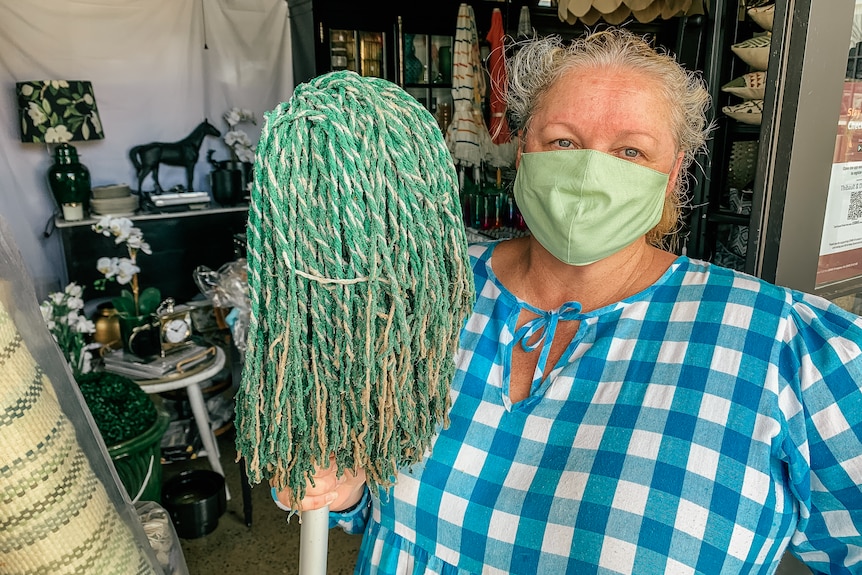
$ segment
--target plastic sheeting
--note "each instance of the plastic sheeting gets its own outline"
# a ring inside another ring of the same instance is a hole
[[[4,338],[13,333],[14,345],[7,346],[0,372],[0,433],[7,441],[15,434],[16,442],[0,451],[0,492],[11,494],[24,485],[28,487],[0,508],[4,527],[0,534],[4,573],[12,575],[46,569],[59,574],[73,572],[75,561],[87,565],[123,565],[117,573],[165,573],[151,546],[140,520],[111,464],[106,448],[67,365],[43,320],[33,286],[5,219],[0,216],[0,309],[7,322],[3,327]],[[63,435],[72,447],[62,453],[62,461],[51,458],[51,439],[59,437],[69,422],[73,428],[72,435]],[[85,493],[92,495],[79,507],[72,504],[72,497]],[[171,575],[188,573],[183,562]],[[25,387],[27,391],[18,398],[15,392]],[[73,556],[71,545],[83,555]],[[30,360],[34,368],[22,369]],[[32,383],[21,384],[25,378],[32,378]],[[58,472],[68,468],[68,476]],[[49,429],[47,434],[33,430]],[[23,459],[16,449],[27,454]],[[125,563],[118,562],[120,553]]]

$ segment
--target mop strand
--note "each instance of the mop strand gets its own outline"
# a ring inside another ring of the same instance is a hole
[[[298,86],[292,98],[267,114],[258,146],[248,225],[248,265],[251,314],[242,382],[236,400],[237,456],[245,459],[250,484],[269,479],[279,490],[289,487],[298,503],[316,466],[327,467],[334,453],[339,476],[345,469],[363,468],[372,491],[391,486],[399,469],[419,461],[430,448],[433,434],[448,423],[449,393],[459,332],[475,297],[458,197],[457,176],[442,135],[432,115],[398,86],[382,79],[364,78],[352,72],[332,72]]]

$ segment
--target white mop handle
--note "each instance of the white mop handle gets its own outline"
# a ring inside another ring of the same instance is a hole
[[[329,519],[329,506],[320,509],[301,512],[300,554],[299,575],[326,575],[327,565]]]

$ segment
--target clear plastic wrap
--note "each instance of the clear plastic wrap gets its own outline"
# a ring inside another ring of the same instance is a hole
[[[229,325],[236,347],[241,353],[245,351],[250,313],[250,303],[248,294],[247,261],[243,258],[224,264],[216,272],[205,266],[198,266],[194,272],[194,279],[201,293],[212,303],[215,308],[232,309]]]
[[[33,285],[6,221],[0,216],[0,337],[5,349],[0,376],[0,467],[10,471],[0,475],[0,492],[16,494],[0,507],[0,546],[3,550],[3,573],[14,575],[48,570],[60,574],[86,571],[107,573],[164,574],[135,510],[112,465],[105,445],[64,358],[49,332],[41,314]]]
[[[167,575],[189,575],[181,547],[177,544],[179,540],[169,514],[165,509],[155,502],[149,501],[144,501],[134,504],[142,525],[158,562]]]

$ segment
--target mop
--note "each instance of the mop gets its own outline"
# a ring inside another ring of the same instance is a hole
[[[291,99],[267,114],[258,147],[248,226],[248,270],[251,313],[242,380],[236,403],[238,457],[244,458],[251,484],[266,480],[279,490],[290,488],[296,510],[316,466],[328,467],[333,453],[338,475],[361,466],[372,494],[393,486],[398,470],[420,461],[429,450],[436,430],[448,424],[449,393],[459,332],[475,297],[458,197],[457,178],[449,151],[433,117],[417,101],[393,83],[344,71],[326,74],[298,87]],[[300,569],[321,569],[318,560],[303,561],[310,545],[322,546],[324,573],[328,509],[302,513]],[[317,533],[305,535],[312,522]]]

